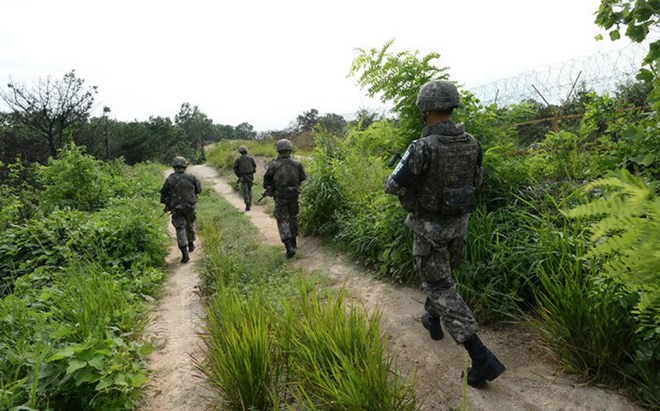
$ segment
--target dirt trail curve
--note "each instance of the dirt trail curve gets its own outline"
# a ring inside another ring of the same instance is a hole
[[[396,287],[374,280],[360,268],[354,265],[343,255],[330,252],[318,238],[301,237],[294,264],[303,265],[308,270],[321,270],[342,284],[371,311],[377,309],[382,310],[382,328],[397,354],[397,363],[404,372],[417,373],[418,393],[423,395],[423,411],[458,409],[462,396],[460,376],[467,358],[464,349],[447,336],[441,341],[432,341],[421,325],[420,316],[423,312],[424,293],[420,290]],[[544,358],[542,352],[533,345],[533,335],[517,327],[502,329],[481,328],[480,337],[507,367],[507,372],[482,390],[467,388],[469,408],[473,410],[641,410],[624,397],[603,389],[578,383],[572,376],[564,374]],[[202,408],[181,405],[200,403],[189,397],[205,395],[196,388],[200,382],[192,376],[191,365],[182,366],[189,370],[167,379],[178,385],[190,384],[196,387],[180,388],[164,386],[169,381],[156,379],[150,387],[161,393],[151,396],[154,400],[168,399],[158,407],[144,408],[150,410],[189,410]],[[204,165],[190,167],[190,171],[205,180],[207,186],[211,185],[239,210],[243,210],[244,205],[239,195],[230,187],[226,178],[220,177],[215,169]],[[258,204],[247,214],[258,229],[265,243],[281,246],[275,222]],[[174,273],[168,284],[169,292],[162,303],[163,308],[168,306],[168,299],[176,296],[178,284],[172,284],[180,271],[188,271],[187,277],[192,277],[191,265],[172,264]],[[160,369],[176,369],[177,348],[168,346],[164,354],[155,353],[153,357],[160,357],[168,362],[160,365]],[[179,344],[189,362],[193,343]],[[177,329],[168,330],[164,332],[174,338]],[[178,389],[185,398],[181,401],[175,398]],[[182,324],[182,320],[167,321],[171,325]],[[197,308],[182,306],[180,310]],[[198,317],[196,310],[189,317]],[[187,315],[177,311],[179,318]],[[169,312],[163,312],[162,317],[169,316]],[[188,290],[191,284],[182,284]],[[255,195],[261,192],[255,187]]]

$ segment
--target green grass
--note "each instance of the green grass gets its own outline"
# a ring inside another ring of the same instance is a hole
[[[379,313],[369,316],[362,308],[346,303],[346,290],[330,287],[327,277],[317,274],[312,275],[290,267],[281,248],[261,244],[256,229],[243,214],[214,193],[206,190],[200,198],[198,213],[198,226],[204,242],[205,254],[201,263],[204,292],[208,299],[207,311],[208,325],[202,336],[207,356],[196,364],[207,378],[218,399],[216,403],[220,409],[240,410],[289,408],[294,404],[305,409],[364,409],[395,410],[414,409],[415,399],[414,378],[397,375],[393,354],[381,336]]]

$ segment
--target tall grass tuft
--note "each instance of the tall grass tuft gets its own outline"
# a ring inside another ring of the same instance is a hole
[[[207,355],[207,359],[197,365],[207,377],[210,384],[218,389],[225,407],[232,410],[271,409],[279,403],[279,394],[282,389],[280,385],[286,364],[280,360],[283,352],[279,349],[277,338],[273,338],[271,329],[275,318],[267,307],[268,303],[265,297],[253,297],[246,299],[236,289],[224,288],[217,292],[209,302],[207,310],[208,317],[207,332],[203,337]]]
[[[207,311],[208,323],[203,338],[207,358],[197,362],[197,366],[207,378],[211,389],[215,391],[223,408],[235,410],[293,408],[310,409],[380,409],[387,410],[414,409],[415,387],[394,371],[393,359],[380,335],[379,314],[369,317],[363,311],[346,303],[345,290],[336,293],[320,275],[309,275],[288,266],[280,248],[260,244],[256,231],[245,216],[215,194],[206,191],[200,198],[198,216],[205,249],[203,264],[205,291],[210,293]]]
[[[300,304],[287,306],[287,314],[291,319],[295,318],[297,324],[292,333],[291,370],[297,382],[296,396],[300,402],[307,403],[311,408],[328,409],[409,410],[415,410],[414,387],[394,371],[393,357],[387,354],[385,345],[380,334],[380,312],[369,317],[363,309],[354,305],[347,305],[344,290],[333,296],[303,286],[300,289]]]
[[[540,267],[538,273],[543,288],[539,293],[536,314],[531,320],[535,330],[553,355],[564,367],[589,379],[604,381],[612,376],[621,374],[623,364],[629,362],[634,346],[633,320],[628,311],[636,303],[636,296],[613,281],[594,276],[594,271],[579,265],[571,265],[556,271],[550,272]]]

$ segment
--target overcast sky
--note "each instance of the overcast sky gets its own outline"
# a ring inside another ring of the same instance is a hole
[[[103,106],[111,107],[110,117],[121,121],[146,120],[151,116],[174,117],[184,101],[197,106],[216,123],[235,125],[247,121],[260,131],[285,128],[300,114],[314,107],[321,113],[351,114],[361,108],[380,109],[380,101],[367,98],[354,79],[346,77],[357,49],[381,48],[390,38],[395,40],[392,51],[418,50],[421,56],[435,51],[441,55],[436,65],[449,68],[450,79],[470,88],[545,65],[621,48],[630,43],[625,39],[617,42],[593,40],[602,30],[593,23],[600,0],[462,0],[409,0],[405,1],[355,0],[316,1],[312,0],[187,0],[183,1],[155,0],[0,0],[0,85],[4,88],[9,80],[30,84],[47,75],[59,78],[72,69],[90,85],[98,86],[95,115],[100,115]]]

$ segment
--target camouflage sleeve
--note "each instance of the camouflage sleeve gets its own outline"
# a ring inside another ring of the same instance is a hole
[[[272,185],[275,169],[274,163],[271,162],[268,166],[263,178],[263,188],[267,191],[265,192],[270,192]]]
[[[397,190],[394,185],[395,182],[398,187],[407,187],[411,186],[422,171],[421,170],[419,156],[420,158],[420,150],[425,146],[416,139],[409,146],[394,170],[389,177],[386,185],[386,189],[393,190]]]
[[[406,194],[406,188],[400,185],[393,179],[391,175],[390,174],[387,179],[384,186],[384,192],[387,194],[395,195],[400,197]]]
[[[256,172],[257,166],[255,161],[254,158],[251,157],[252,169],[253,172]]]
[[[423,140],[415,140],[411,145],[409,149],[410,153],[407,162],[411,172],[413,174],[416,176],[423,174],[428,169],[429,165],[429,161],[430,155],[428,147]]]

